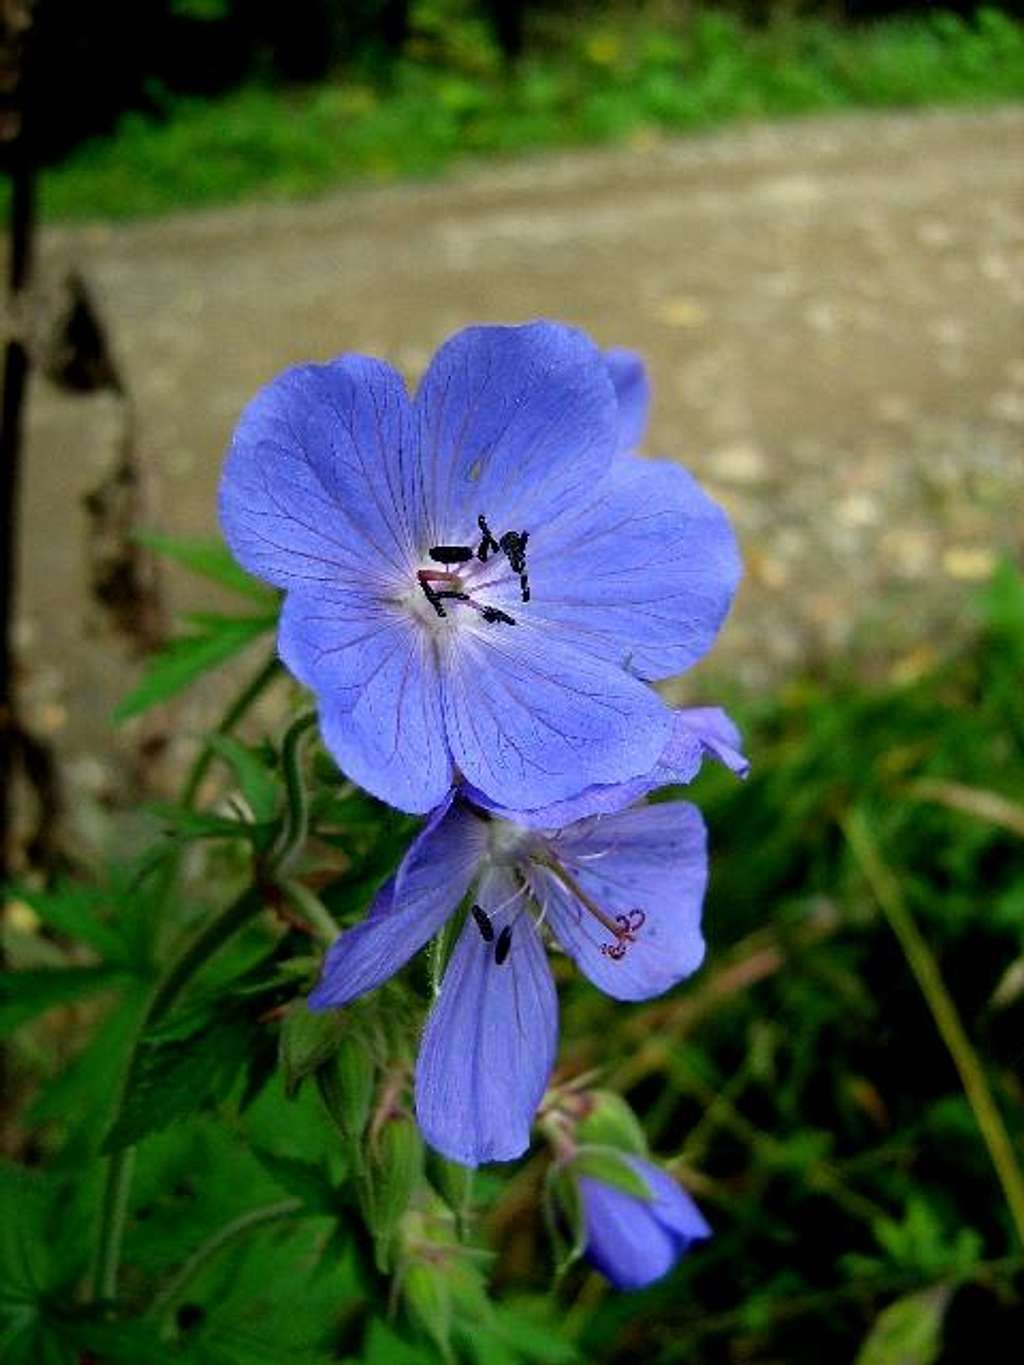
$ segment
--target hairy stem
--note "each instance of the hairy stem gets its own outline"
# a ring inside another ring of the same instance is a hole
[[[293,721],[282,743],[281,764],[287,799],[284,827],[277,845],[267,861],[279,876],[283,875],[292,859],[304,843],[307,831],[309,803],[301,765],[303,741],[308,732],[316,723],[316,713],[310,712]]]
[[[1002,1188],[1020,1243],[1024,1247],[1024,1178],[1011,1139],[988,1084],[984,1068],[967,1035],[954,1002],[947,989],[936,960],[913,918],[898,882],[883,861],[862,814],[854,810],[843,823],[844,834],[879,906],[898,940],[957,1071]]]
[[[260,888],[252,885],[214,919],[197,932],[181,951],[155,986],[138,1025],[126,1067],[114,1116],[116,1123],[135,1075],[145,1034],[165,1016],[191,977],[235,932],[258,913],[264,903]],[[135,1148],[126,1146],[110,1155],[102,1205],[93,1289],[93,1298],[110,1302],[116,1298],[122,1241],[134,1164]]]
[[[160,1317],[172,1307],[195,1276],[225,1245],[248,1232],[271,1223],[289,1218],[301,1211],[304,1202],[297,1198],[290,1198],[251,1210],[228,1222],[202,1242],[155,1297],[147,1311],[148,1316]]]

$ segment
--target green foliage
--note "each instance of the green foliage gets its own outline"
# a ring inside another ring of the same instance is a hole
[[[611,140],[663,130],[680,133],[738,118],[778,117],[852,107],[1019,99],[1024,92],[1024,27],[997,9],[982,9],[971,22],[940,12],[868,27],[842,27],[795,15],[760,28],[745,25],[733,16],[694,5],[691,22],[667,27],[663,6],[632,16],[618,10],[599,22],[550,14],[538,21],[537,41],[511,73],[505,70],[477,24],[445,12],[425,28],[382,85],[354,70],[323,86],[297,91],[252,85],[216,100],[167,99],[165,120],[134,114],[124,117],[113,140],[88,142],[43,176],[42,207],[50,218],[129,217],[253,196],[286,199],[316,194],[342,184],[436,174],[461,157]]]
[[[950,1290],[943,1285],[932,1289],[897,1299],[881,1313],[857,1355],[854,1365],[931,1365],[940,1358],[943,1318],[950,1299]]]
[[[191,614],[187,619],[191,629],[189,633],[175,638],[150,660],[140,685],[120,702],[114,713],[115,721],[121,722],[138,715],[184,691],[204,675],[237,655],[256,639],[275,628],[277,617],[275,612],[257,616],[235,617],[213,613]]]
[[[214,539],[174,537],[149,531],[137,531],[135,537],[140,543],[201,577],[218,584],[241,596],[255,600],[268,609],[273,607],[277,595],[273,590],[241,569],[222,540]]]
[[[570,1175],[536,1154],[521,1166],[466,1173],[423,1157],[408,1105],[413,1042],[432,990],[426,963],[339,1015],[310,1015],[303,1003],[331,928],[286,896],[272,860],[288,807],[279,743],[216,739],[209,804],[171,803],[158,813],[176,854],[9,893],[38,917],[38,931],[8,932],[10,1055],[25,1153],[40,1171],[0,1167],[0,1340],[3,1361],[356,1362],[650,1361],[657,1365],[716,1365],[725,1360],[932,1365],[988,1334],[1010,1340],[1021,1309],[1024,1258],[972,1108],[898,942],[844,833],[852,813],[871,834],[935,957],[1018,1153],[1024,1133],[1018,1054],[1024,992],[1005,985],[1006,967],[1024,956],[1024,809],[1024,579],[1006,564],[983,595],[975,644],[912,683],[866,684],[852,675],[797,680],[776,697],[736,703],[755,767],[747,783],[709,770],[695,792],[711,827],[713,874],[705,921],[711,948],[703,972],[666,998],[628,1007],[607,1000],[560,963],[565,1071],[574,1076],[599,1067],[602,1093],[582,1138],[660,1153],[705,1211],[716,1233],[664,1281],[637,1295],[613,1295],[572,1256],[578,1217]],[[323,751],[295,748],[293,765],[309,835],[287,875],[343,926],[359,920],[417,826],[345,785]],[[104,1164],[97,1150],[106,1133],[109,1147],[138,1142],[116,1305],[90,1303],[91,1262]],[[136,1049],[116,1119],[113,1114],[146,1002],[241,886],[258,886],[251,914],[218,939]],[[557,1292],[548,1289],[554,1254],[541,1209],[544,1185],[561,1206],[549,1210],[564,1256]],[[625,1178],[592,1148],[583,1166],[600,1179]]]

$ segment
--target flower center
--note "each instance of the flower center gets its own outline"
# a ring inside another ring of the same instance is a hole
[[[509,530],[496,539],[484,515],[480,514],[477,521],[482,537],[477,545],[435,545],[428,550],[429,557],[438,568],[424,568],[417,571],[417,584],[439,619],[447,617],[449,604],[461,604],[478,613],[488,623],[516,625],[516,618],[500,608],[477,600],[473,595],[475,590],[495,584],[492,578],[488,584],[473,584],[479,574],[478,565],[486,564],[491,555],[504,555],[519,580],[521,598],[524,603],[531,599],[526,559],[526,548],[530,532]]]

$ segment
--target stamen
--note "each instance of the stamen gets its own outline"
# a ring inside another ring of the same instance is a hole
[[[502,535],[498,543],[500,548],[506,555],[514,573],[523,573],[525,569],[525,551],[529,536],[529,531],[517,532],[510,530]]]
[[[436,562],[443,564],[452,564],[465,563],[473,557],[474,552],[471,546],[459,546],[439,545],[430,548],[428,552],[430,558]]]
[[[494,959],[497,966],[501,965],[505,962],[509,955],[512,933],[512,925],[505,925],[500,932],[495,946]]]
[[[480,905],[474,903],[471,907],[471,913],[485,943],[490,943],[494,941],[495,935],[493,925],[490,918]]]
[[[511,615],[496,607],[479,604],[472,602],[470,603],[479,610],[485,621],[492,623],[498,622],[510,625],[516,625],[516,620]]]
[[[477,558],[482,562],[486,562],[490,552],[498,553],[501,547],[499,543],[494,537],[483,514],[479,514],[478,519],[478,526],[483,536],[477,550]]]

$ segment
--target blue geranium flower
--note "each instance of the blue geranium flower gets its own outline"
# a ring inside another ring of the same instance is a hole
[[[278,646],[288,668],[317,694],[324,740],[348,776],[389,803],[414,813],[432,810],[460,777],[505,808],[533,808],[649,772],[667,741],[671,715],[649,683],[688,668],[708,650],[731,603],[740,572],[735,540],[725,516],[681,467],[625,454],[637,441],[646,403],[643,370],[627,352],[605,357],[581,332],[540,321],[520,327],[476,327],[459,333],[440,348],[412,400],[398,374],[383,362],[355,355],[287,371],[259,393],[241,416],[226,462],[220,493],[221,522],[234,555],[252,573],[286,590]]]
[[[469,1165],[516,1158],[529,1146],[530,1127],[553,1067],[557,1040],[557,999],[540,928],[544,926],[595,985],[619,1000],[641,1000],[660,994],[697,969],[705,952],[699,922],[707,877],[706,833],[697,808],[682,802],[627,807],[637,796],[632,784],[599,793],[601,813],[563,824],[559,808],[495,815],[450,796],[430,818],[392,879],[381,890],[366,921],[342,934],[328,953],[321,979],[309,1002],[313,1010],[342,1006],[382,983],[407,962],[468,898],[471,906],[426,1025],[415,1078],[417,1119],[427,1140],[444,1155]],[[674,731],[707,738],[696,755],[688,742],[678,742],[682,761],[675,767],[670,745],[648,787],[692,780],[703,752],[716,753],[725,734],[738,746],[737,732],[721,711],[683,712],[674,720]]]
[[[584,1223],[585,1257],[620,1290],[640,1289],[663,1277],[695,1241],[709,1238],[712,1231],[689,1195],[659,1167],[634,1155],[622,1153],[621,1158],[649,1189],[649,1201],[591,1175],[581,1175],[578,1180]]]

